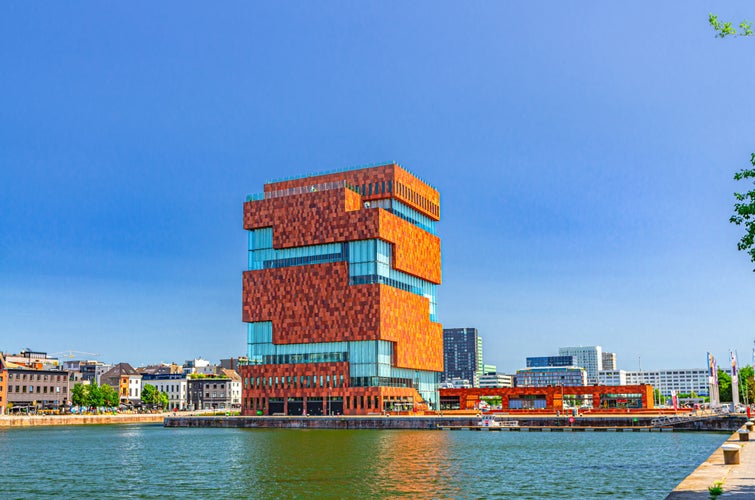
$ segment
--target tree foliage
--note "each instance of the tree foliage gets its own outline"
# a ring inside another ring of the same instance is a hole
[[[84,386],[80,383],[76,383],[73,388],[71,392],[71,400],[72,404],[78,406],[82,406],[87,405],[87,392]]]
[[[154,385],[149,384],[145,384],[141,392],[141,400],[146,404],[157,404],[159,396],[157,389]]]
[[[730,218],[730,222],[739,225],[743,225],[745,229],[745,234],[740,240],[737,245],[738,250],[745,251],[750,255],[751,261],[755,263],[755,153],[752,153],[750,161],[753,168],[741,170],[735,174],[734,179],[738,181],[753,179],[753,188],[746,192],[740,193],[735,191],[734,195],[737,201],[734,206],[734,214]]]
[[[92,381],[92,382],[87,388],[87,396],[86,400],[88,406],[95,407],[99,407],[104,406],[104,400],[103,393],[101,389],[98,385],[96,381]]]
[[[120,401],[118,391],[114,388],[108,385],[99,386],[94,380],[90,385],[84,385],[80,383],[75,384],[71,392],[71,400],[72,404],[77,406],[96,407],[108,406],[113,407],[118,405]]]
[[[105,406],[109,406],[113,407],[119,405],[120,401],[119,395],[117,390],[109,385],[102,385],[100,388],[101,395]]]
[[[752,366],[747,365],[738,371],[740,388],[741,399],[749,403],[755,402],[755,371]]]
[[[721,22],[718,18],[718,16],[711,13],[709,16],[709,23],[716,33],[716,37],[721,38],[743,36],[753,36],[752,23],[746,20],[742,21],[739,25],[739,31],[734,27],[734,23],[730,22]]]
[[[157,404],[162,408],[165,409],[168,407],[169,403],[169,398],[167,393],[165,392],[160,392],[158,396],[158,400]]]
[[[718,373],[719,397],[720,402],[732,402],[732,397],[731,376],[719,368]]]

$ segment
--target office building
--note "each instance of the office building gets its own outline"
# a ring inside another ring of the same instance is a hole
[[[576,347],[563,347],[559,348],[559,355],[564,356],[575,356],[575,366],[581,367],[585,369],[587,374],[587,384],[597,384],[599,379],[598,374],[602,369],[602,363],[603,359],[601,346],[580,346]]]
[[[77,372],[76,379],[90,383],[93,381],[98,381],[102,374],[112,368],[112,365],[103,363],[95,360],[68,360],[63,362],[63,369],[64,369],[70,372]]]
[[[12,407],[14,412],[32,412],[44,409],[59,409],[67,404],[69,397],[69,376],[67,372],[57,368],[47,368],[48,364],[35,361],[30,362],[28,366],[13,362],[8,362],[4,356],[0,353],[0,414],[8,412],[8,408]],[[21,359],[11,356],[14,360],[23,362],[23,356]]]
[[[479,384],[479,388],[495,388],[514,387],[514,377],[511,375],[490,371],[491,372],[486,372],[480,377]]]
[[[526,368],[549,367],[576,366],[576,361],[574,356],[542,356],[538,357],[526,357]]]
[[[34,351],[27,349],[23,349],[20,354],[12,354],[6,353],[4,354],[5,362],[9,364],[32,369],[43,370],[52,370],[59,369],[59,359],[53,356],[49,356],[46,352]]]
[[[604,385],[625,385],[648,384],[659,390],[665,396],[671,396],[673,390],[678,394],[688,394],[693,392],[699,396],[708,396],[710,392],[707,369],[695,369],[650,370],[636,371],[613,370],[600,372],[600,383]]]
[[[262,194],[250,196],[244,206],[244,227],[248,232],[248,270],[243,275],[243,321],[247,322],[248,362],[239,367],[243,382],[243,414],[366,414],[384,411],[415,410],[437,406],[438,385],[443,366],[442,326],[436,321],[436,288],[441,282],[440,241],[434,228],[440,217],[439,192],[398,165],[386,164],[285,179],[266,183]]]
[[[186,360],[183,366],[182,370],[185,375],[191,374],[214,375],[217,368],[207,360],[200,358],[195,358],[190,360]]]
[[[587,377],[586,370],[580,367],[569,366],[571,367],[541,367],[527,368],[517,371],[515,377],[515,383],[516,387],[536,387],[559,386],[583,386],[587,385]]]
[[[608,371],[615,370],[617,369],[616,358],[616,353],[608,352],[602,352],[602,365],[601,370]]]
[[[482,359],[482,340],[479,336],[476,328],[452,328],[443,330],[443,358],[444,362],[443,381],[450,381],[456,379],[468,380],[472,386],[477,387],[483,366]]]

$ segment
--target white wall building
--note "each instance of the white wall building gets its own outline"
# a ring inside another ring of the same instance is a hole
[[[648,384],[658,389],[663,395],[670,396],[672,390],[680,394],[684,394],[694,392],[699,395],[704,396],[709,395],[708,374],[705,368],[695,369],[651,370],[635,371],[613,370],[600,372],[600,383],[606,385],[627,385]]]
[[[183,373],[186,375],[196,373],[196,374],[211,375],[215,373],[215,366],[211,365],[210,361],[200,358],[196,358],[194,359],[186,361],[183,366]]]
[[[128,384],[129,394],[129,399],[134,400],[141,401],[141,396],[142,378],[140,374],[139,376],[129,376]]]
[[[229,393],[231,398],[231,402],[232,408],[239,407],[241,406],[242,380],[239,374],[235,370],[225,369],[220,369],[220,375],[224,375],[232,380],[229,385]]]
[[[513,383],[514,379],[512,375],[507,375],[502,373],[492,372],[488,372],[481,376],[479,380],[479,388],[494,388],[513,387]]]
[[[599,385],[605,385],[612,386],[627,385],[626,378],[626,370],[604,370],[599,372]]]
[[[559,348],[559,356],[572,356],[575,358],[576,366],[584,368],[587,374],[587,384],[597,384],[599,381],[599,372],[603,370],[602,363],[603,359],[601,346],[579,346],[577,347],[563,347]]]
[[[182,374],[158,374],[152,375],[144,374],[142,389],[145,384],[150,384],[156,387],[158,392],[165,392],[168,396],[169,408],[172,409],[186,410],[188,398],[187,391],[187,376]]]

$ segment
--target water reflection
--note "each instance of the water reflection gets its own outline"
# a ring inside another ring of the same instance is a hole
[[[588,498],[609,495],[613,498],[661,498],[726,439],[726,435],[659,433],[518,433],[418,431],[321,430],[165,429],[158,426],[84,426],[77,428],[46,428],[0,431],[0,447],[5,457],[5,466],[0,478],[0,496],[8,497],[169,498],[204,497],[239,498],[360,498],[364,497],[453,498],[503,497],[510,498]]]
[[[313,496],[425,496],[434,494],[444,496],[459,496],[458,484],[454,478],[453,465],[448,456],[449,434],[440,432],[412,431],[340,431],[318,430],[284,431],[276,430],[254,430],[245,432],[244,441],[231,446],[240,453],[237,474],[243,489],[233,493],[292,497]]]

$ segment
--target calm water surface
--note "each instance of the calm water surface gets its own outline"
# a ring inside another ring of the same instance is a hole
[[[661,499],[726,440],[726,434],[680,433],[559,433],[331,430],[166,429],[158,425],[56,427],[24,429],[0,429],[0,498],[125,498],[367,498],[390,497],[433,498],[588,498]]]

